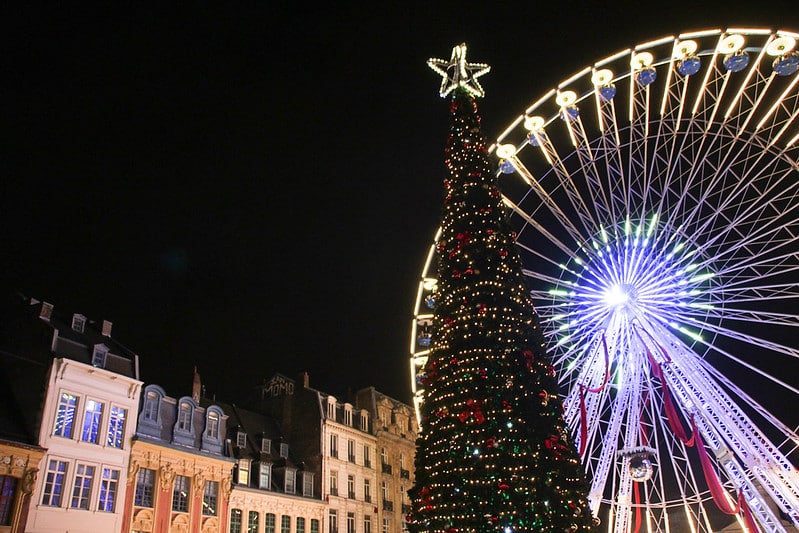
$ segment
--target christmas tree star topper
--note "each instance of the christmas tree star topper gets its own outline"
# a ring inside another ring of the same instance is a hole
[[[431,58],[426,61],[429,67],[442,76],[442,83],[440,89],[440,95],[443,99],[456,88],[461,87],[474,97],[484,97],[484,91],[477,78],[490,71],[490,66],[483,63],[466,63],[466,56],[467,47],[464,43],[453,47],[451,60]]]

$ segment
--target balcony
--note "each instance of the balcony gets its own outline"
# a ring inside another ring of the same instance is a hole
[[[353,454],[348,456],[348,461],[351,463],[355,463],[356,461],[355,455]]]
[[[400,468],[400,477],[404,479],[409,479],[410,475],[409,470]]]
[[[392,468],[390,464],[386,463],[382,463],[382,472],[388,474],[392,474]]]
[[[393,511],[393,501],[383,500],[382,505],[382,509],[385,511]]]
[[[353,490],[352,492],[348,492],[348,498],[350,499],[354,499],[356,498],[355,493]]]
[[[403,504],[401,507],[403,515],[407,515],[411,513],[411,505],[407,504]]]
[[[364,467],[369,468],[371,468],[371,461],[368,459],[364,459]]]
[[[367,493],[364,497],[364,502],[369,503],[371,503],[372,500],[370,495],[368,494]]]
[[[330,488],[329,494],[333,496],[338,496],[338,491],[336,487],[331,487],[333,488]]]

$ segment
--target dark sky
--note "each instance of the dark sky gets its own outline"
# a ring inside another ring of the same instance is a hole
[[[453,44],[467,42],[469,60],[492,64],[492,73],[480,79],[488,95],[479,105],[489,139],[552,86],[587,64],[636,43],[683,31],[732,26],[799,30],[799,15],[793,3],[676,3],[660,7],[618,2],[568,3],[527,1],[508,5],[485,1],[479,10],[466,3],[332,3],[286,2],[182,4],[183,8],[110,8],[99,4],[68,8],[61,4],[2,7],[0,197],[3,293],[19,291],[97,320],[112,320],[115,338],[140,354],[143,380],[161,384],[174,396],[189,391],[193,365],[198,366],[209,393],[228,397],[279,371],[291,376],[308,370],[313,386],[335,394],[369,385],[409,403],[408,338],[417,279],[440,216],[443,145],[448,131],[448,105],[437,96],[439,78],[424,65],[429,56],[448,58]]]

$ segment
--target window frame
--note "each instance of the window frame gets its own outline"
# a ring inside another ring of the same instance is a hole
[[[106,433],[106,445],[113,448],[124,449],[124,440],[128,409],[117,405],[111,404],[108,413],[108,425]],[[115,410],[117,414],[115,416]]]
[[[70,440],[74,438],[75,434],[76,417],[80,403],[80,396],[67,391],[62,390],[59,395],[53,427],[53,435]],[[72,401],[65,401],[65,396],[67,400],[72,399]]]
[[[41,505],[49,507],[62,507],[64,496],[64,490],[69,472],[69,462],[59,458],[49,458],[45,472],[44,481],[42,484],[42,494],[40,499]],[[61,470],[57,467],[63,467]]]
[[[203,489],[202,506],[202,516],[218,516],[219,488],[219,482],[210,480],[205,482]]]
[[[100,401],[92,398],[86,398],[83,410],[83,415],[79,440],[91,444],[100,444],[99,437],[102,432],[105,410],[105,402]],[[99,406],[99,409],[95,410],[90,408]]]
[[[188,513],[190,509],[191,489],[191,480],[188,476],[176,475],[173,482],[171,509],[172,512],[183,513]],[[181,493],[181,489],[185,489],[185,494]]]
[[[97,510],[103,512],[113,513],[116,511],[117,497],[119,493],[119,484],[121,475],[120,470],[107,467],[103,467],[101,472]]]
[[[70,509],[89,510],[96,469],[95,465],[80,462],[75,464],[75,472],[72,482],[72,491],[69,506]],[[76,497],[78,502],[76,505]]]
[[[229,527],[229,533],[242,533],[243,519],[243,511],[238,508],[231,508],[230,512]]]
[[[154,508],[156,470],[142,467],[140,467],[136,475],[136,480],[134,490],[134,499],[133,497],[134,506],[150,508]]]

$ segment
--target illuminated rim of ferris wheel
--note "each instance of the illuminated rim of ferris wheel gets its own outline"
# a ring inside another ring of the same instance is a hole
[[[785,520],[799,528],[799,473],[789,458],[799,446],[798,434],[740,383],[751,379],[792,405],[799,405],[799,342],[795,341],[799,317],[799,34],[785,31],[735,28],[691,32],[636,45],[584,68],[538,99],[499,136],[490,149],[498,161],[500,184],[561,386],[566,418],[584,462],[589,483],[591,507],[611,531],[669,531],[676,512],[696,531],[709,531],[716,507],[757,521],[763,531],[786,531]],[[434,241],[424,264],[412,320],[410,370],[416,412],[424,397],[421,381],[429,349],[436,285]]]

